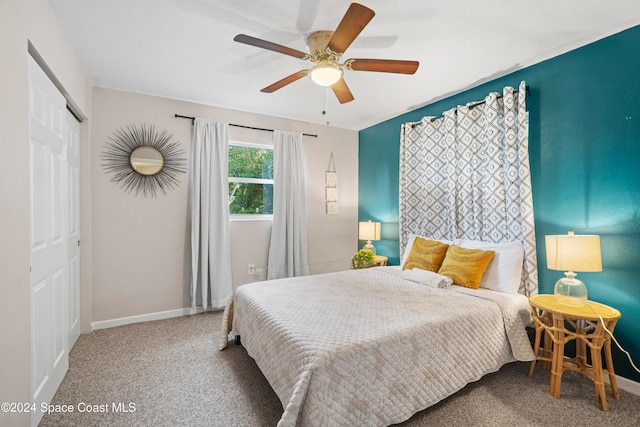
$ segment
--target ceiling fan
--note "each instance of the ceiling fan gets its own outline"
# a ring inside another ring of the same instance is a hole
[[[315,65],[309,69],[298,71],[262,89],[262,92],[271,93],[308,75],[317,84],[321,86],[330,86],[340,103],[351,102],[354,98],[343,77],[343,69],[355,71],[368,71],[407,74],[414,74],[419,66],[419,61],[376,59],[349,59],[340,64],[340,59],[343,54],[373,17],[374,11],[358,3],[352,3],[349,7],[335,31],[322,30],[311,33],[306,40],[310,53],[304,52],[271,42],[243,34],[234,37],[234,41],[273,51],[305,60],[311,60]]]

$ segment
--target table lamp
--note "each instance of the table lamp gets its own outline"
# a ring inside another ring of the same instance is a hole
[[[375,256],[376,252],[375,247],[371,241],[374,240],[380,240],[380,222],[373,222],[370,220],[367,222],[359,222],[359,240],[367,240],[367,243],[363,246],[362,250],[370,250]]]
[[[597,272],[602,271],[602,265],[600,243],[600,237],[596,235],[574,235],[573,231],[569,231],[567,235],[553,235],[545,236],[547,269],[565,271],[565,277],[558,280],[554,288],[554,293],[559,303],[572,306],[581,306],[587,304],[587,290],[585,284],[580,280],[576,278],[576,272]]]

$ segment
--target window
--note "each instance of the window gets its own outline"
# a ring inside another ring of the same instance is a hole
[[[229,141],[229,214],[233,216],[242,215],[273,215],[273,147],[261,144],[256,144],[241,142]]]

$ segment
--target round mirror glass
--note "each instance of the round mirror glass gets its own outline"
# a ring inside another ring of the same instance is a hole
[[[130,165],[136,172],[142,175],[154,175],[161,171],[163,167],[164,161],[162,154],[156,149],[150,146],[140,146],[133,151],[130,156]]]

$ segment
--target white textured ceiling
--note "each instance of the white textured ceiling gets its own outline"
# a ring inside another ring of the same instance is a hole
[[[306,35],[317,30],[334,30],[350,4],[348,0],[51,0],[51,5],[92,83],[98,86],[182,100],[358,130],[623,30],[640,24],[640,1],[636,0],[421,0],[371,0],[359,2],[375,11],[376,15],[342,57],[419,60],[420,67],[414,76],[345,70],[345,79],[355,97],[355,101],[340,105],[330,91],[315,85],[309,78],[304,78],[268,95],[259,90],[290,74],[309,67],[310,62],[232,41],[235,35],[243,33],[304,51]],[[327,115],[321,114],[326,101]]]

